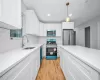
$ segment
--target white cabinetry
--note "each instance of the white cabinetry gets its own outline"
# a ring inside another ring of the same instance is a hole
[[[44,36],[47,36],[47,30],[56,30],[56,36],[61,36],[61,24],[60,23],[56,24],[50,23],[52,24],[45,23],[44,26]]]
[[[60,63],[61,67],[67,80],[100,80],[100,76],[98,72],[83,62],[72,55],[64,49],[62,48],[60,48],[59,52],[60,50],[60,60],[61,58]]]
[[[22,24],[21,13],[21,0],[0,0],[0,26],[2,26],[6,28],[11,28],[9,29],[16,28],[21,29],[22,28]]]
[[[39,30],[40,36],[45,36],[44,33],[45,35],[44,30],[44,23],[40,22],[40,29]]]
[[[24,33],[22,34],[30,34],[39,35],[39,21],[34,11],[35,10],[27,10],[24,12],[24,16],[23,16],[25,20],[23,23],[24,25],[23,24],[23,29]]]
[[[47,36],[47,30],[56,30],[56,36],[61,36],[61,30],[62,32],[61,24],[60,23],[56,24],[50,23],[52,24],[48,23],[44,23],[40,22],[40,30],[39,28],[40,32],[39,30],[40,36]]]
[[[62,29],[74,29],[74,22],[62,22]]]
[[[0,80],[35,80],[40,66],[40,48],[37,48],[39,49],[35,49],[37,50],[29,54],[31,55],[28,56],[24,59],[18,63],[7,72],[1,77],[0,76]]]

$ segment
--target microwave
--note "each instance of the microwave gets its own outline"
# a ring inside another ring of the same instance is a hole
[[[50,37],[55,36],[56,36],[56,30],[47,30],[47,36],[52,36]]]

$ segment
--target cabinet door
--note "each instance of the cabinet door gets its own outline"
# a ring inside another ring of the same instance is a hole
[[[40,58],[39,57],[41,56],[37,55],[36,56],[35,54],[35,58],[34,55],[31,55],[31,59],[23,68],[16,76],[14,79],[15,80],[35,80],[40,66],[40,62],[39,64],[40,61]],[[34,53],[36,54],[36,53],[38,52]]]
[[[44,36],[44,23],[40,22],[40,31],[39,29],[40,36]]]
[[[95,80],[93,79],[98,80],[99,80],[99,75],[100,77],[99,73],[92,68],[87,65],[78,59],[74,57],[71,55],[70,58],[74,67],[74,70],[77,70],[75,72],[80,74],[77,75],[81,77],[79,78],[82,80]]]
[[[1,77],[0,76],[0,80],[13,80],[16,76],[17,75],[18,75],[23,68],[28,62],[30,60],[31,56],[26,57],[24,60],[23,60],[17,64],[13,67]]]
[[[66,78],[66,79],[71,80],[99,80],[100,78],[100,77],[99,73],[92,68],[87,65],[80,60],[75,57],[72,55],[70,55],[72,54],[68,52],[62,48],[60,50],[60,57],[61,61],[60,64]]]
[[[37,75],[39,66],[38,65],[39,63],[37,59],[39,57],[37,57],[33,59],[32,60],[29,66],[30,66],[29,74],[31,78],[29,79],[32,80],[30,79],[35,80]]]
[[[74,74],[70,68],[69,68],[67,72],[66,71],[67,79],[68,80],[79,80],[75,78]]]
[[[32,59],[31,66],[31,72],[30,70],[32,77],[32,79],[35,80],[38,73],[38,71],[40,67],[40,50],[38,49],[35,54],[37,54],[35,57],[35,58]],[[33,56],[34,57],[34,53]]]
[[[57,57],[60,57],[60,47],[57,47]]]
[[[0,76],[0,80],[35,80],[37,74],[40,66],[40,48],[37,49],[37,50],[29,54],[31,55],[28,56],[20,62],[13,67],[1,77]]]
[[[57,36],[61,37],[62,33],[62,31],[61,24],[58,24],[55,26],[56,30],[56,36]]]
[[[30,34],[39,35],[39,21],[34,11],[32,10],[26,10],[24,13],[25,19],[24,23],[22,24],[24,24],[23,29],[26,29],[24,30],[25,34]]]
[[[68,58],[69,57],[68,52],[67,53],[64,49],[63,60],[63,71],[65,75],[66,79],[69,78],[68,80],[70,80],[70,79],[73,80],[74,77],[71,69],[72,66],[71,66],[69,61]]]
[[[69,66],[68,66],[69,69],[68,70],[70,76],[73,77],[73,80],[83,80],[81,79],[82,76],[81,76],[81,74],[77,71],[77,69],[75,68],[75,65],[74,66],[72,60],[70,59],[70,56],[68,57],[68,62],[70,63],[68,64]],[[87,80],[87,79],[83,78],[84,80]],[[66,67],[67,67],[67,66]],[[79,75],[80,75],[80,76]],[[80,76],[81,76],[81,77]]]
[[[59,49],[60,61],[60,66],[63,71],[63,63],[64,65],[63,61],[64,63],[63,59],[63,55],[61,54],[63,54],[63,50],[59,47],[58,51]]]
[[[74,29],[74,22],[62,22],[62,29]]]
[[[30,74],[31,70],[31,67],[32,65],[30,60],[29,63],[27,63],[19,73],[19,75],[18,73],[14,80],[33,80],[32,77],[31,72]],[[33,68],[35,68],[34,65]]]
[[[67,80],[76,80],[73,73],[71,69],[72,65],[71,67],[70,63],[68,59],[69,55],[68,56],[69,53],[65,50],[61,48],[60,49],[60,64],[65,77]]]
[[[21,29],[22,28],[22,24],[21,20],[22,22],[21,17],[21,0],[0,0],[1,1],[0,5],[1,3],[0,8],[1,6],[0,10],[1,8],[0,14],[1,12],[0,21],[3,22],[4,26],[2,26],[8,28],[12,29],[16,28]],[[5,24],[6,24],[6,25],[5,26]]]

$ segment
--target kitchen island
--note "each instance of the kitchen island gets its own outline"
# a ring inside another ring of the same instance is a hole
[[[60,57],[60,64],[65,76],[67,80],[100,80],[100,50],[93,49],[79,46],[65,46],[59,45],[59,50],[58,50]]]
[[[40,47],[43,45],[41,44],[37,44],[34,49],[21,49],[23,48],[17,49],[3,53],[0,54],[0,80],[35,80],[37,74],[40,66]]]

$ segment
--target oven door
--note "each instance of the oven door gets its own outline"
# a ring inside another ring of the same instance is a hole
[[[57,48],[46,48],[46,56],[57,56]]]
[[[46,48],[46,52],[57,52],[57,48],[53,48],[49,47],[50,48]]]

